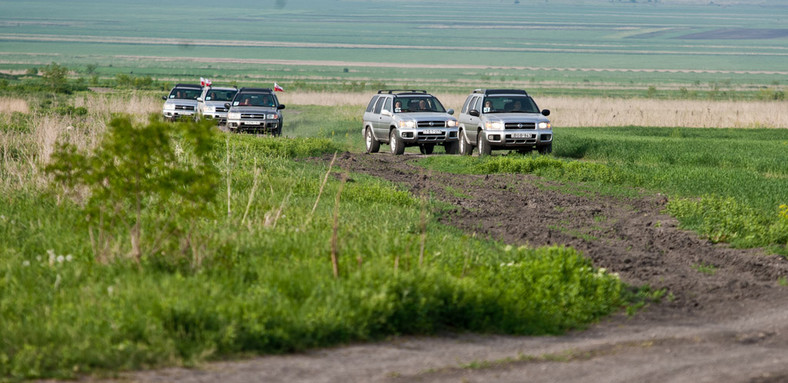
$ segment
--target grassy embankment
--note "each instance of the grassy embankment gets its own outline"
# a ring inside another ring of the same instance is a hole
[[[355,113],[333,114],[292,105],[304,121],[322,120],[321,130],[336,137],[278,139],[219,134],[212,157],[222,179],[215,188],[217,198],[192,222],[174,222],[190,228],[188,239],[167,237],[154,222],[166,221],[169,209],[179,209],[177,200],[160,211],[143,212],[141,258],[137,263],[131,256],[129,228],[119,224],[97,239],[83,208],[84,190],[66,194],[43,173],[57,140],[67,140],[86,151],[102,140],[110,115],[133,104],[137,110],[155,110],[159,103],[148,98],[104,96],[97,102],[74,101],[73,109],[34,104],[31,111],[0,115],[0,189],[0,381],[42,377],[72,377],[78,374],[169,365],[190,365],[204,360],[250,354],[287,352],[354,341],[379,339],[396,334],[427,334],[445,330],[527,334],[555,333],[582,326],[623,305],[621,283],[613,276],[595,270],[586,259],[569,248],[513,248],[500,243],[479,240],[433,222],[430,214],[420,214],[431,202],[371,177],[354,175],[342,183],[343,169],[327,169],[327,162],[303,160],[304,156],[329,155],[353,140],[348,134]],[[165,253],[143,239],[157,237],[171,244]],[[338,278],[333,275],[332,249],[336,249]],[[145,114],[134,117],[137,124],[145,124]]]

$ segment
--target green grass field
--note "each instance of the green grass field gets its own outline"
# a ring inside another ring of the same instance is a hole
[[[242,85],[280,83],[292,89],[336,89],[338,81],[386,84],[390,87],[416,86],[459,91],[482,86],[509,86],[544,89],[546,94],[575,94],[636,95],[653,85],[702,89],[712,83],[735,92],[755,91],[761,87],[784,86],[788,75],[783,65],[787,54],[780,8],[767,5],[710,6],[665,4],[535,2],[527,4],[430,1],[389,3],[361,1],[285,2],[282,8],[271,2],[238,2],[220,7],[209,1],[154,3],[95,2],[86,0],[67,2],[39,1],[0,1],[0,40],[4,57],[0,69],[23,70],[56,62],[78,71],[72,75],[110,79],[119,74],[149,76],[162,81],[195,81],[201,76]],[[615,86],[611,91],[599,92],[600,84]],[[85,72],[88,65],[98,66],[90,73]]]

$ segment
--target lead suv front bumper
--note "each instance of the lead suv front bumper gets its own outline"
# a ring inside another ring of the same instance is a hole
[[[447,142],[458,141],[458,128],[419,128],[407,129],[399,128],[397,131],[400,138],[407,144],[441,144]]]
[[[504,130],[488,130],[482,132],[487,140],[491,147],[522,148],[533,148],[551,143],[553,136],[552,130],[535,130],[506,129]]]

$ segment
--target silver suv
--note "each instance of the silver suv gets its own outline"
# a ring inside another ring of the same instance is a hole
[[[278,136],[282,133],[283,116],[281,110],[286,108],[284,104],[279,104],[277,97],[270,88],[241,88],[235,95],[231,103],[226,103],[225,106],[228,110],[227,117],[227,127],[233,132],[266,133]]]
[[[174,121],[180,118],[187,117],[193,117],[197,108],[197,100],[201,93],[202,89],[201,85],[189,84],[177,84],[170,92],[168,96],[161,96],[165,101],[162,112],[165,119],[170,121]]]
[[[380,90],[370,101],[363,116],[363,124],[362,133],[365,139],[367,153],[379,152],[380,143],[388,143],[392,154],[402,154],[407,146],[419,146],[421,153],[429,155],[433,152],[435,145],[444,145],[447,154],[456,154],[458,150],[458,140],[457,119],[452,116],[455,110],[451,109],[446,110],[437,98],[429,94],[424,90]]]
[[[198,104],[197,109],[197,118],[213,119],[217,121],[220,126],[226,123],[227,111],[225,104],[231,101],[239,89],[232,87],[227,87],[207,86],[203,88],[201,95],[197,99]]]
[[[536,149],[543,154],[552,153],[552,145],[553,135],[550,122],[546,117],[551,113],[546,109],[540,111],[533,99],[524,90],[504,89],[476,89],[469,95],[465,101],[459,117],[459,150],[461,154],[468,155],[472,154],[473,148],[478,146],[480,155],[489,155],[493,149],[513,149],[524,154]]]

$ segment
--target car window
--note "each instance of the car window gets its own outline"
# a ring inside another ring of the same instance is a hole
[[[377,102],[375,106],[374,112],[375,114],[379,114],[381,111],[385,97],[380,97]]]
[[[379,96],[375,95],[377,96],[373,96],[367,107],[366,112],[372,112],[374,108],[376,102]]]
[[[485,98],[485,105],[488,105],[489,110],[484,113],[539,113],[538,107],[530,96],[513,95],[511,96],[491,96]]]
[[[470,102],[470,101],[474,98],[469,96],[465,101],[462,108],[461,113],[466,113],[468,109]]]
[[[397,100],[401,105],[401,112],[439,112],[444,113],[446,111],[438,99],[433,96],[421,96],[398,96]]]
[[[264,93],[241,93],[236,96],[233,100],[233,106],[251,106],[272,107],[276,106],[276,102],[274,97],[270,94]]]
[[[206,94],[204,101],[231,101],[237,92],[237,90],[218,90],[210,89]]]
[[[174,88],[169,95],[169,99],[180,99],[197,100],[201,93],[201,89],[185,88]]]
[[[479,102],[481,98],[477,96],[475,97],[474,97],[471,103],[471,109],[474,109],[478,111],[480,110],[480,104]]]
[[[384,110],[391,112],[392,110],[392,99],[390,98],[386,98],[385,103],[383,109]]]

